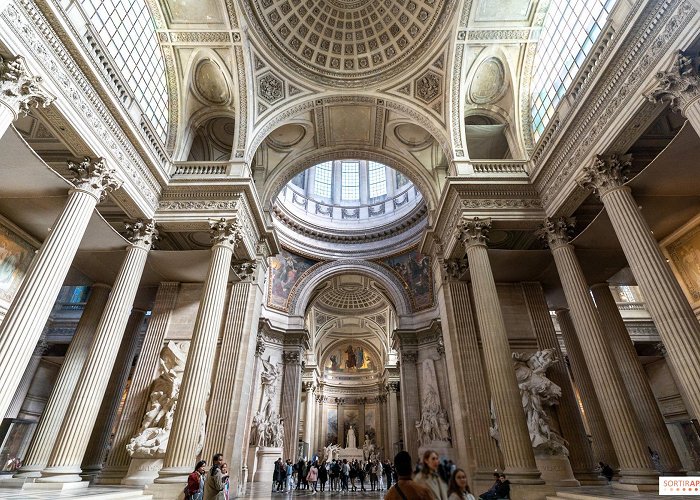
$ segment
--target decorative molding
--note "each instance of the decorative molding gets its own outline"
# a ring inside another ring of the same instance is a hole
[[[125,222],[127,237],[133,246],[149,250],[151,249],[154,242],[159,239],[159,233],[154,220],[146,220],[138,219],[133,222]]]
[[[546,218],[541,227],[536,233],[538,237],[544,241],[552,250],[568,245],[574,232],[575,224],[575,219],[572,217],[561,217],[556,219],[552,218]]]
[[[75,174],[75,178],[73,182],[78,190],[84,191],[94,196],[99,202],[103,201],[107,194],[118,189],[122,186],[123,181],[117,178],[115,169],[106,165],[106,161],[102,158],[93,161],[90,157],[85,157],[81,163],[68,162],[68,169]]]

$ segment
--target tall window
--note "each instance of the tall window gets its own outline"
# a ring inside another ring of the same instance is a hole
[[[397,189],[407,184],[409,181],[408,177],[407,177],[403,174],[402,173],[397,171],[396,174],[396,187]]]
[[[347,201],[355,201],[359,200],[359,163],[355,162],[343,162],[341,173],[342,178],[341,183],[342,188],[341,195],[342,200]]]
[[[168,100],[165,69],[162,52],[158,43],[152,18],[144,0],[82,0],[81,5],[87,17],[107,49],[145,116],[162,141],[166,140],[168,117]]]
[[[369,198],[374,198],[385,195],[387,194],[386,173],[385,166],[382,164],[370,161],[368,165],[369,193]]]
[[[316,165],[315,169],[314,192],[317,196],[325,198],[331,198],[332,170],[332,162],[329,161]]]
[[[596,40],[617,0],[552,0],[547,13],[536,54],[531,86],[531,115],[534,140],[537,141],[544,131],[566,91],[578,72]]]

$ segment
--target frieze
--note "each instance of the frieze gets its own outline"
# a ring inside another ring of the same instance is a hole
[[[181,31],[183,32],[171,31],[169,34],[171,42],[178,43],[231,43],[231,37],[229,32],[217,32],[213,31],[199,32]]]
[[[480,209],[491,208],[506,209],[523,208],[542,209],[542,202],[538,199],[480,199],[470,198],[461,200],[461,206],[465,209]]]
[[[529,39],[530,33],[530,29],[503,30],[501,29],[485,29],[473,30],[467,30],[467,40],[472,41],[496,41],[507,40],[511,41],[515,40],[525,42]]]
[[[247,139],[248,125],[248,101],[247,81],[245,69],[246,67],[243,49],[239,44],[234,47],[234,52],[236,64],[237,76],[237,84],[240,90],[237,94],[239,98],[238,109],[239,116],[238,119],[238,139],[236,149],[234,155],[237,158],[244,158]],[[233,13],[231,15],[235,17]]]
[[[171,201],[165,200],[159,202],[159,210],[178,211],[209,210],[213,210],[217,211],[224,210],[237,210],[239,207],[239,200],[217,200],[195,201]]]

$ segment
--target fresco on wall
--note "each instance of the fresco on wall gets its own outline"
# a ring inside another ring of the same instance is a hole
[[[10,305],[28,269],[34,254],[34,248],[9,229],[0,224],[0,300]]]
[[[365,409],[365,434],[370,441],[375,444],[377,443],[376,418],[376,408],[367,406]]]
[[[343,345],[338,346],[330,352],[324,364],[324,369],[340,372],[352,372],[377,371],[377,364],[372,353],[363,346],[359,344],[348,343]]]
[[[406,253],[385,258],[378,262],[390,269],[400,278],[411,301],[411,305],[414,311],[419,311],[433,306],[433,283],[432,270],[429,256],[424,255],[414,249]]]
[[[282,248],[280,252],[277,256],[270,258],[268,297],[267,303],[269,307],[287,312],[294,286],[302,277],[306,271],[318,262],[289,252]]]
[[[326,441],[325,446],[338,443],[338,421],[337,408],[329,408],[327,415],[327,437]]]

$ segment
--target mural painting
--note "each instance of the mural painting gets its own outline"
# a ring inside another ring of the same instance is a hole
[[[301,278],[305,271],[306,271],[319,261],[317,261],[293,254],[282,248],[280,252],[277,256],[270,258],[269,275],[268,281],[271,285],[268,289],[268,306],[280,310],[287,311],[292,290],[294,286]]]
[[[412,307],[414,311],[422,310],[433,306],[433,293],[432,270],[429,256],[424,255],[414,249],[406,253],[385,258],[379,262],[393,271],[401,280],[410,298]]]
[[[377,366],[372,353],[359,344],[348,343],[344,345],[337,347],[330,353],[324,365],[325,369],[333,371],[344,372],[376,371]]]
[[[329,408],[327,415],[327,437],[325,445],[327,446],[338,443],[338,419],[337,408]]]
[[[34,254],[34,248],[22,239],[16,234],[4,226],[0,224],[0,300],[10,305],[28,269]]]
[[[367,406],[365,409],[365,434],[370,441],[371,442],[377,444],[376,418],[376,408],[372,406]]]

